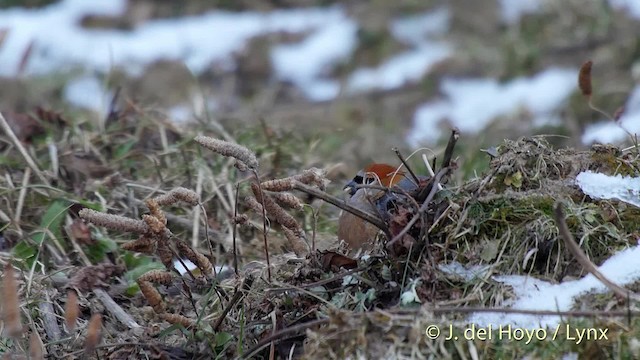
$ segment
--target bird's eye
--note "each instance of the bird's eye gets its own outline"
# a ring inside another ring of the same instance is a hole
[[[357,175],[353,178],[353,182],[355,182],[357,184],[363,184],[363,177],[359,175]]]

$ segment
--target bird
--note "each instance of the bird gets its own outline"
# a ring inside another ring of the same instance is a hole
[[[373,185],[379,185],[387,188],[398,187],[406,192],[410,192],[417,189],[419,185],[411,178],[407,177],[405,172],[392,165],[380,163],[373,163],[360,170],[344,188],[349,197],[345,202],[349,205],[379,217],[386,223],[390,215],[389,211],[393,206],[399,195],[388,191],[357,186],[364,184]],[[344,210],[339,217],[337,234],[339,240],[344,240],[352,251],[371,249],[374,240],[380,230],[374,225]]]

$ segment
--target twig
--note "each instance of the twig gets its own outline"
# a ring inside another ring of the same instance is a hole
[[[253,283],[254,279],[251,275],[250,277],[245,278],[240,287],[235,293],[228,303],[223,311],[216,321],[213,327],[213,331],[218,331],[219,328],[226,317],[226,316],[242,297],[251,287]]]
[[[328,323],[330,319],[326,318],[327,319],[320,319],[311,321],[293,326],[277,331],[266,337],[261,340],[257,345],[250,349],[247,353],[242,355],[241,357],[237,357],[236,359],[247,359],[251,358],[265,347],[269,345],[273,341],[284,338],[291,334],[296,334],[300,332],[304,331],[310,328]]]
[[[0,111],[0,126],[4,132],[8,135],[11,140],[25,160],[30,168],[31,168],[38,177],[42,183],[49,187],[50,185],[48,181],[44,176],[36,164],[22,144],[13,131],[3,116]]]
[[[50,297],[48,292],[45,292],[45,301],[40,301],[38,305],[39,310],[43,323],[43,325],[49,341],[51,342],[58,341],[61,337],[61,333],[56,317],[55,312],[51,303]]]
[[[382,220],[376,216],[352,206],[340,199],[327,193],[296,181],[294,180],[293,189],[309,194],[335,206],[356,216],[374,225],[384,232],[389,237],[389,232],[388,228]]]
[[[413,217],[402,230],[389,241],[386,246],[389,247],[391,246],[405,235],[410,229],[421,217],[422,213],[428,209],[429,204],[437,192],[439,188],[435,184],[439,183],[441,178],[449,172],[450,168],[446,167],[440,170],[433,179],[431,183],[430,191],[417,213]],[[425,189],[429,189],[428,185]]]
[[[446,148],[444,154],[443,163],[442,161],[441,168],[449,167],[451,163],[452,158],[454,149],[457,141],[459,137],[459,131],[457,128],[453,128]]]
[[[124,325],[133,330],[141,327],[135,320],[114,301],[108,293],[103,290],[99,288],[94,288],[93,291],[97,298],[102,302],[105,307],[105,309]]]
[[[604,276],[588,258],[575,241],[569,230],[565,220],[565,216],[560,202],[557,202],[555,208],[554,217],[560,233],[568,249],[580,264],[582,266],[590,273],[600,281],[620,298],[628,298],[636,301],[640,301],[640,296],[614,283]]]
[[[267,271],[268,281],[271,282],[271,270],[269,253],[268,249],[267,228],[267,216],[266,211],[264,203],[262,207],[263,226],[263,230],[264,250],[266,258],[267,267]],[[253,174],[254,174],[259,192],[259,196],[264,202],[265,195],[260,182],[259,176],[256,170],[252,170]]]
[[[392,148],[392,149],[398,157],[404,166],[410,174],[414,180],[416,184],[420,184],[420,180],[409,166],[397,147]]]
[[[239,188],[240,184],[238,182],[236,185],[236,191],[234,205],[234,212],[232,224],[232,233],[233,255],[233,261],[234,271],[236,275],[239,275],[238,268],[237,245],[237,212],[239,197]]]

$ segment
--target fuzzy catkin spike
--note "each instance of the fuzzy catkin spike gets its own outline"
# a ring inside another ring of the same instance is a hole
[[[78,296],[75,290],[68,290],[67,295],[67,300],[65,306],[65,311],[64,316],[65,320],[65,324],[68,332],[72,332],[75,328],[77,319],[79,315],[79,311]]]
[[[171,273],[161,270],[157,269],[153,270],[147,272],[139,277],[137,281],[150,282],[165,285],[170,285],[173,281],[173,277]]]
[[[102,319],[101,315],[96,313],[91,316],[88,326],[87,330],[87,334],[85,342],[85,349],[84,347],[85,354],[89,354],[93,351],[100,341],[102,323]]]
[[[259,164],[255,154],[247,148],[241,145],[205,136],[197,136],[194,140],[204,147],[223,156],[232,157],[241,162],[249,168],[254,170],[258,168]]]
[[[154,199],[148,199],[144,202],[150,211],[151,216],[155,217],[158,221],[164,225],[168,224],[167,223],[167,220],[165,215],[157,201]],[[148,221],[145,220],[146,223],[151,226]]]
[[[44,360],[44,346],[40,337],[37,331],[31,332],[29,343],[29,360]]]
[[[79,216],[92,224],[105,227],[109,229],[124,232],[131,232],[139,234],[143,234],[148,232],[149,228],[144,221],[127,218],[122,216],[103,213],[91,209],[85,208],[79,211]]]
[[[154,199],[158,205],[163,206],[172,205],[180,201],[181,201],[190,205],[195,206],[199,204],[199,198],[197,194],[193,191],[183,187],[178,187],[173,189],[167,193],[159,196]]]
[[[279,224],[294,231],[301,232],[301,228],[297,221],[273,200],[267,194],[262,198],[259,187],[256,183],[252,183],[251,188],[257,201],[261,203],[265,207],[266,212],[269,216],[274,218]]]
[[[3,297],[2,302],[3,318],[5,325],[6,333],[12,338],[17,339],[21,337],[22,333],[22,326],[20,316],[19,297],[17,284],[13,267],[10,263],[7,263],[4,268],[2,293]]]
[[[591,97],[592,93],[591,71],[593,62],[590,60],[584,63],[581,67],[579,73],[578,81],[579,87],[583,95],[587,97]]]
[[[173,314],[163,313],[158,315],[160,318],[172,324],[177,324],[181,325],[187,329],[195,327],[196,323],[195,321],[182,315],[178,314]]]
[[[137,282],[140,288],[141,292],[149,304],[153,309],[156,313],[160,314],[165,312],[165,304],[160,294],[150,282],[139,279],[138,278]]]
[[[302,237],[302,233],[298,233],[294,231],[287,228],[283,228],[284,233],[295,254],[300,257],[303,257],[309,254],[309,247]]]
[[[290,193],[284,192],[279,192],[270,194],[278,205],[292,209],[299,210],[303,210],[304,206],[303,202],[296,196]]]
[[[152,255],[155,251],[155,245],[156,243],[154,239],[145,235],[141,235],[138,239],[130,241],[120,246],[124,250],[132,251]]]
[[[263,190],[270,191],[278,192],[287,191],[293,190],[295,182],[294,182],[293,178],[290,177],[288,178],[269,180],[261,183]]]
[[[148,226],[149,230],[154,234],[163,234],[166,228],[166,224],[156,217],[152,215],[151,215],[146,214],[142,216],[143,220]]]
[[[192,262],[207,276],[213,273],[213,267],[209,260],[203,255],[199,253],[194,250],[185,242],[177,238],[176,242],[176,246],[181,255],[183,255]]]

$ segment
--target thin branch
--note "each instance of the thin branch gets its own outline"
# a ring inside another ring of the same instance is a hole
[[[600,281],[620,298],[628,298],[636,301],[640,301],[640,296],[614,283],[604,276],[588,258],[575,241],[567,225],[561,203],[557,201],[555,208],[554,217],[559,230],[560,234],[569,250],[579,263],[590,273]]]

